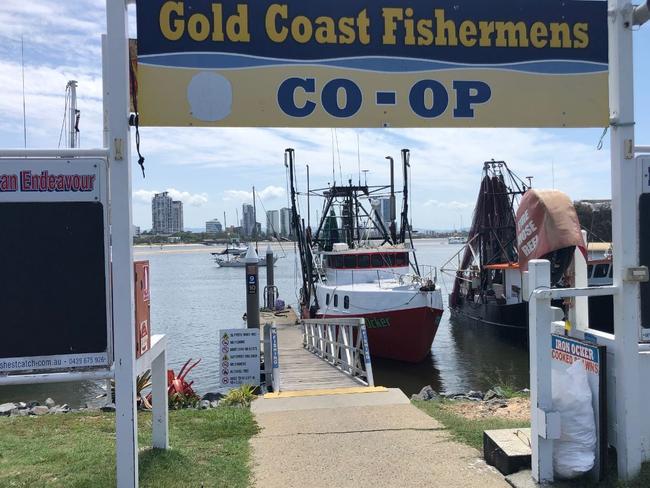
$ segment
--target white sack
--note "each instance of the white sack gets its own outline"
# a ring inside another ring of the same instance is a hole
[[[552,389],[553,409],[559,412],[561,417],[561,438],[553,442],[553,463],[556,476],[560,478],[573,478],[589,471],[594,465],[597,440],[593,406],[592,405],[592,395],[588,382],[586,370],[583,361],[575,361],[566,371],[552,371]]]

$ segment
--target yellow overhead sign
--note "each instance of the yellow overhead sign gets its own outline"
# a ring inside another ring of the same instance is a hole
[[[138,97],[141,125],[154,126],[415,127],[584,127],[608,125],[606,2],[574,0],[499,0],[492,2],[473,0],[459,2],[415,0],[404,7],[362,0],[297,2],[187,0],[183,1],[141,0],[137,2],[138,40]]]

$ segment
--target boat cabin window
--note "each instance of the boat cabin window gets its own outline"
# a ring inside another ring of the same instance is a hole
[[[359,268],[367,268],[371,267],[371,262],[370,255],[364,254],[360,255],[358,255],[358,260],[357,264]]]
[[[591,279],[594,266],[590,264],[589,266],[588,264],[588,268],[587,275],[589,279],[590,277]]]
[[[355,269],[405,267],[409,265],[409,257],[408,252],[391,253],[385,252],[379,253],[370,253],[366,254],[360,253],[337,255],[327,255],[327,264],[329,268],[342,269]]]
[[[594,278],[604,278],[608,276],[609,272],[609,265],[607,264],[597,264],[595,268],[594,274]]]
[[[329,305],[330,301],[330,295],[328,292],[326,295],[326,305]]]
[[[609,269],[608,277],[611,279],[613,278],[613,265],[612,267],[610,264]]]
[[[334,303],[333,301],[334,307],[338,307],[338,296],[336,293],[334,296]]]
[[[344,309],[348,309],[349,307],[349,296],[344,296]]]
[[[357,256],[355,255],[344,255],[344,268],[356,268],[357,266]]]

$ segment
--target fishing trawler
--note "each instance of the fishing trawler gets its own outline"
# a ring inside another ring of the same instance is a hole
[[[448,237],[448,244],[453,245],[462,244],[466,244],[467,240],[466,236],[454,235]]]
[[[483,175],[467,244],[456,255],[459,259],[457,269],[450,270],[446,268],[453,258],[443,266],[443,272],[453,271],[454,283],[448,304],[453,317],[496,327],[503,331],[527,335],[528,325],[528,303],[522,295],[522,278],[529,260],[538,258],[551,260],[551,286],[568,286],[566,273],[572,261],[576,247],[582,250],[586,258],[586,250],[575,208],[567,195],[555,190],[534,190],[509,169],[504,161],[489,161],[484,163]]]
[[[302,318],[344,318],[361,317],[365,319],[371,355],[414,363],[422,361],[429,353],[443,313],[442,295],[436,284],[435,268],[430,268],[429,274],[423,274],[418,263],[412,239],[408,205],[408,182],[409,150],[402,150],[404,184],[402,192],[402,207],[399,231],[396,220],[393,160],[389,157],[391,168],[391,185],[382,186],[354,185],[350,179],[347,185],[334,185],[314,190],[307,187],[307,193],[300,193],[296,190],[294,151],[287,148],[285,159],[289,172],[291,195],[292,227],[298,243],[302,275],[300,302]],[[311,228],[308,209],[306,224],[299,212],[298,196],[306,197],[308,206],[310,197],[319,196],[323,201],[322,216],[314,232]],[[390,214],[387,226],[379,214],[380,200],[385,198],[390,201]]]
[[[237,255],[233,257],[229,254],[222,255],[220,254],[213,254],[216,262],[219,267],[227,268],[231,267],[235,267],[242,268],[246,266],[246,261],[245,254],[241,255]],[[257,264],[260,267],[265,267],[267,264],[266,256],[260,256]],[[274,266],[278,258],[274,256],[273,262]]]

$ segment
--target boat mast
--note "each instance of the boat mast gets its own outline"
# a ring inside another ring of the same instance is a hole
[[[409,149],[402,149],[401,151],[403,166],[403,177],[404,181],[403,198],[403,208],[401,228],[401,242],[405,243],[406,234],[407,230],[411,248],[414,248],[412,235],[412,231],[408,215],[409,206],[408,205],[408,169],[410,166],[410,153]],[[417,259],[417,255],[413,252],[414,265],[411,265],[419,277],[420,275],[419,265]]]
[[[253,197],[253,215],[254,219],[253,226],[253,237],[255,241],[255,245],[256,253],[258,252],[257,230],[256,208],[256,199],[255,188],[253,185],[252,189]]]
[[[66,86],[66,90],[69,91],[69,98],[70,98],[68,118],[69,128],[69,148],[76,148],[78,145],[78,131],[79,133],[78,124],[79,111],[77,108],[77,96],[76,92],[77,84],[77,80],[69,80]]]
[[[307,226],[310,230],[311,229],[310,224],[310,214],[311,216],[310,207],[310,169],[308,164],[306,165],[307,179]]]
[[[402,149],[401,151],[403,167],[403,180],[404,184],[403,191],[403,208],[401,217],[400,236],[400,242],[405,244],[406,232],[409,227],[408,212],[408,175],[407,168],[409,165],[409,149]]]
[[[311,293],[313,285],[313,281],[312,260],[310,244],[305,238],[304,225],[301,225],[301,220],[297,209],[296,194],[294,177],[294,149],[288,147],[285,151],[285,166],[288,166],[289,172],[289,176],[291,207],[291,227],[293,228],[298,246],[301,265],[302,279],[301,302],[302,307],[309,307],[311,302]],[[318,307],[317,298],[315,296],[315,306]]]
[[[396,204],[394,188],[394,159],[390,156],[386,156],[390,163],[390,188],[389,207],[390,233],[391,239],[393,244],[395,244],[397,240],[396,229]]]

